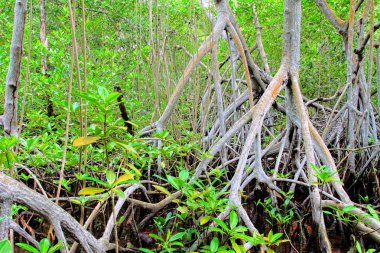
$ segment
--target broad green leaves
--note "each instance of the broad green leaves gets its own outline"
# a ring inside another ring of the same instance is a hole
[[[322,184],[334,182],[338,182],[339,181],[337,177],[336,176],[336,172],[334,172],[331,168],[327,167],[324,165],[319,167],[313,164],[311,164],[311,166],[314,171],[315,175]],[[319,183],[317,182],[312,182],[317,184]]]
[[[90,92],[83,93],[85,92],[75,94],[79,97],[86,100],[92,104],[103,113],[107,113],[110,112],[111,108],[117,103],[117,99],[121,94],[118,92],[111,92],[111,93],[104,87],[99,85],[98,89],[97,94],[94,94]]]
[[[59,242],[55,245],[51,247],[51,243],[50,242],[46,237],[39,242],[39,249],[35,248],[35,247],[25,243],[16,243],[17,246],[29,252],[34,253],[54,253],[66,247],[62,245],[62,242]]]
[[[116,188],[117,186],[127,182],[133,179],[134,178],[134,174],[124,174],[117,178],[116,172],[109,170],[107,171],[106,172],[106,182],[100,180],[96,178],[90,177],[84,177],[88,180],[94,181],[95,182],[100,183],[106,188],[90,187],[86,187],[79,191],[78,195],[93,195],[111,191],[118,195],[118,196],[122,198],[124,197],[124,193],[120,189]]]
[[[116,179],[116,173],[114,171],[108,170],[106,172],[106,179],[108,184],[112,187],[112,186]]]
[[[4,240],[0,241],[0,253],[11,253],[11,245],[9,240]]]
[[[19,142],[19,140],[14,136],[11,136],[7,137],[0,137],[0,166],[3,166],[10,169],[14,163],[18,161],[18,159],[17,155],[13,150],[13,149]]]

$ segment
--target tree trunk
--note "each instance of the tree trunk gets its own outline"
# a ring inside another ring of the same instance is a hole
[[[20,82],[21,64],[23,52],[23,44],[24,36],[25,24],[27,9],[27,0],[15,0],[14,19],[14,24],[11,44],[10,57],[10,62],[7,76],[6,80],[5,103],[4,107],[3,122],[4,130],[6,135],[13,135],[18,136],[18,117],[17,112],[18,108],[18,89]]]

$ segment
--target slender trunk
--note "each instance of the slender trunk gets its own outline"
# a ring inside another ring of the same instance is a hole
[[[18,105],[18,89],[20,82],[21,64],[23,52],[23,43],[24,37],[25,23],[27,11],[27,0],[15,0],[14,19],[14,24],[11,44],[10,55],[10,62],[6,82],[5,100],[3,120],[3,124],[6,135],[13,135],[18,136],[18,117],[17,113]]]
[[[40,41],[43,46],[47,49],[48,49],[48,41],[46,35],[46,23],[45,4],[45,0],[40,0]],[[42,73],[45,75],[48,69],[47,64],[47,58],[46,54],[42,57],[41,64]]]
[[[356,104],[354,103],[355,99],[354,84],[355,76],[354,74],[355,64],[353,48],[354,26],[354,17],[355,13],[354,8],[354,0],[350,0],[349,24],[348,29],[348,35],[346,39],[346,46],[345,46],[347,62],[347,83],[349,84],[348,91],[348,108],[349,112],[348,121],[348,148],[355,148],[355,136],[354,132],[355,126],[355,120],[356,120],[354,108],[356,108]],[[355,168],[355,154],[351,153],[348,158],[348,169],[353,172]]]
[[[31,0],[29,2],[29,29],[28,40],[27,57],[27,61],[25,79],[23,90],[23,94],[21,110],[20,117],[19,130],[18,128],[19,133],[18,133],[20,136],[23,128],[23,125],[25,113],[27,95],[28,87],[29,87],[31,83],[30,76],[30,71],[31,51],[32,42],[33,30],[33,1]]]

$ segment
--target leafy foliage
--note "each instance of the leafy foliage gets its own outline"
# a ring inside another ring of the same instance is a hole
[[[36,181],[40,181],[50,197],[54,197],[58,185],[63,156],[65,156],[64,177],[60,183],[70,202],[60,205],[83,219],[93,208],[93,201],[103,203],[105,216],[114,211],[114,198],[125,198],[123,188],[132,184],[144,184],[144,191],[136,193],[136,199],[153,203],[172,197],[167,209],[158,211],[148,224],[124,216],[131,215],[146,217],[146,211],[132,207],[116,221],[118,228],[127,234],[128,239],[139,236],[140,232],[134,230],[148,227],[154,231],[142,231],[150,236],[155,244],[143,248],[140,241],[131,246],[145,252],[245,252],[244,242],[268,246],[268,252],[274,251],[279,244],[286,243],[284,232],[295,223],[307,225],[309,214],[296,209],[306,200],[301,191],[295,198],[282,194],[278,203],[273,202],[274,197],[262,190],[259,182],[247,186],[254,193],[249,196],[242,195],[242,207],[263,209],[257,220],[262,234],[251,234],[228,201],[230,182],[236,164],[231,161],[212,164],[199,179],[193,174],[201,159],[213,157],[202,149],[206,142],[203,135],[212,127],[208,122],[201,122],[203,129],[196,128],[200,120],[199,100],[216,99],[200,97],[210,86],[210,74],[201,67],[196,70],[186,87],[168,127],[145,136],[129,134],[120,113],[120,104],[124,105],[135,129],[151,124],[160,116],[189,58],[186,52],[194,53],[212,29],[212,25],[197,1],[178,0],[168,1],[155,1],[150,14],[148,2],[133,0],[123,4],[117,2],[95,0],[86,2],[87,19],[81,20],[79,0],[76,7],[77,32],[80,72],[71,74],[71,34],[68,22],[69,10],[63,0],[51,1],[46,5],[48,49],[40,42],[38,30],[40,23],[38,12],[38,1],[33,1],[30,73],[26,73],[27,59],[23,57],[20,96],[26,96],[25,117],[20,137],[0,137],[0,169],[14,176],[30,187],[35,187]],[[303,7],[300,76],[303,91],[306,97],[329,97],[346,84],[346,62],[341,39],[320,12],[313,1],[302,0]],[[262,38],[273,75],[280,65],[282,40],[283,4],[282,0],[254,1],[261,24]],[[13,1],[0,0],[0,81],[5,84],[12,31]],[[256,31],[253,24],[251,0],[229,1],[249,47],[254,45]],[[337,183],[333,170],[325,166],[311,165],[318,181],[314,183],[328,187],[328,183]],[[362,220],[353,214],[354,206],[323,211],[339,220],[354,223]],[[29,252],[52,253],[62,248],[61,242],[52,247],[46,238],[41,240],[38,249],[24,243],[16,244]],[[45,236],[45,222],[42,218],[31,217],[24,227]],[[328,1],[339,16],[346,18],[349,1]],[[84,78],[84,50],[87,50],[86,92],[71,81],[73,77]],[[228,42],[221,41],[218,50],[218,61],[223,62],[230,57]],[[281,132],[286,123],[285,115],[274,115],[274,133]],[[380,220],[376,208],[368,204],[373,198],[367,196],[365,202],[370,219]],[[27,207],[14,205],[11,215],[23,221]],[[294,165],[290,162],[276,174],[289,180]],[[74,84],[72,103],[67,105],[68,83]],[[64,149],[66,122],[70,125],[67,153]],[[95,234],[106,225],[96,220],[91,226]],[[1,241],[0,252],[10,252],[10,241]],[[45,74],[41,69],[41,58],[47,56],[49,68]],[[262,146],[268,146],[275,136],[264,135]],[[83,42],[82,21],[87,29],[87,46]],[[233,209],[226,219],[217,218],[228,208]],[[379,21],[379,6],[375,5],[374,23]],[[228,64],[220,64],[221,72],[228,71]],[[69,123],[66,118],[68,105],[72,114]],[[27,172],[16,164],[22,164],[33,169]],[[223,92],[228,96],[233,92],[227,85]],[[355,247],[358,252],[365,252],[356,240]],[[255,57],[255,64],[262,66],[261,57]],[[211,59],[207,55],[202,61],[207,65]],[[208,232],[212,235],[203,241],[202,235]],[[4,96],[4,87],[0,86],[0,95]],[[327,101],[324,105],[333,107],[333,102]],[[174,192],[180,192],[180,197],[173,198]],[[377,145],[374,139],[368,139],[369,143]],[[24,52],[29,47],[24,39]],[[296,211],[303,220],[295,218]],[[162,169],[162,174],[157,175],[158,168]],[[281,98],[276,101],[280,104],[285,100]],[[88,121],[83,122],[85,112]],[[25,35],[30,34],[27,26]],[[237,74],[243,74],[241,67]],[[48,115],[51,108],[54,115]],[[67,203],[74,203],[69,209]]]

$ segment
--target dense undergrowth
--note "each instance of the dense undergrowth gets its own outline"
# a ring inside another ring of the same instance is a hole
[[[268,252],[319,252],[318,232],[312,218],[308,185],[289,186],[296,167],[290,159],[281,163],[275,173],[277,152],[266,154],[262,165],[268,175],[277,174],[276,186],[287,191],[275,192],[258,180],[251,181],[247,187],[239,192],[249,216],[260,233],[251,234],[228,199],[231,181],[238,163],[237,145],[226,152],[231,160],[215,159],[200,177],[193,176],[198,165],[204,158],[212,157],[205,148],[204,133],[197,127],[200,121],[199,103],[210,82],[211,77],[203,66],[197,68],[190,80],[166,129],[156,131],[148,135],[140,135],[138,131],[160,117],[175,86],[190,58],[186,51],[193,54],[213,28],[197,1],[153,1],[153,29],[150,34],[147,1],[128,1],[123,3],[110,1],[89,1],[86,5],[87,18],[85,22],[87,33],[87,43],[84,49],[80,3],[76,8],[80,74],[83,81],[83,51],[87,51],[87,91],[78,90],[74,81],[67,154],[64,151],[68,85],[70,81],[71,41],[69,14],[66,1],[54,0],[46,4],[48,50],[39,42],[39,1],[33,1],[32,32],[27,26],[25,35],[32,34],[31,45],[24,41],[25,52],[30,48],[30,63],[24,53],[21,76],[22,86],[19,90],[20,101],[25,96],[25,114],[20,137],[0,137],[0,164],[3,171],[54,201],[57,195],[63,156],[65,160],[59,205],[83,225],[94,209],[100,208],[100,214],[89,226],[88,230],[97,238],[101,237],[109,219],[114,212],[117,199],[127,198],[127,203],[118,210],[115,233],[111,235],[111,241],[117,241],[122,250],[135,252],[245,252],[244,243],[254,244],[253,252],[264,249]],[[300,75],[303,94],[310,99],[333,96],[338,90],[342,90],[346,81],[346,62],[341,39],[320,12],[313,1],[305,0],[303,6]],[[353,206],[342,208],[328,208],[324,210],[325,221],[334,249],[338,252],[374,252],[378,245],[362,233],[355,230],[356,225],[365,219],[359,215],[352,214]],[[282,54],[283,1],[255,1],[269,65],[273,73],[279,68]],[[364,172],[359,180],[348,174],[343,175],[343,184],[353,201],[368,213],[369,217],[380,221],[378,212],[379,196],[378,166]],[[55,236],[48,221],[22,205],[12,205],[12,217],[41,244],[35,251],[24,244],[17,244],[31,252],[53,252],[61,249],[60,242]],[[0,81],[4,84],[9,62],[9,53],[12,30],[13,1],[0,0]],[[252,16],[251,1],[243,0],[230,3],[249,47],[255,43],[255,29]],[[284,113],[274,110],[271,116],[274,123],[260,142],[263,149],[267,148],[285,128],[287,123]],[[326,193],[335,177],[328,166],[312,164],[320,186]],[[323,111],[311,107],[308,112],[319,130],[323,130],[326,119]],[[229,59],[229,44],[221,40],[217,57],[220,64]],[[347,13],[349,1],[332,1],[331,5],[342,17]],[[48,73],[41,72],[41,59],[46,54],[48,61]],[[126,197],[124,191],[128,187],[139,184],[143,186]],[[87,114],[86,132],[88,137],[83,137],[82,119],[85,109]],[[172,201],[161,208],[146,203],[159,203],[172,196]],[[127,123],[120,114],[120,104],[125,106],[129,118]],[[327,108],[333,107],[336,99],[319,102]],[[333,155],[339,162],[343,156],[330,145]],[[263,63],[255,50],[252,55],[259,66]],[[211,57],[207,56],[201,61],[207,66],[211,65]],[[206,121],[204,127],[208,132],[213,126],[212,121]],[[285,90],[276,101],[280,104],[285,101]],[[231,211],[227,218],[220,216],[228,207]],[[220,72],[229,71],[228,63],[221,66]],[[379,19],[379,6],[376,4],[375,21]],[[298,133],[295,129],[286,137],[290,139]],[[238,141],[245,138],[245,134],[233,137]],[[15,236],[15,242],[24,242],[21,236]],[[5,88],[0,87],[0,96],[4,96]],[[289,153],[301,144],[294,143]],[[68,237],[68,243],[73,244],[75,240]],[[128,124],[134,127],[128,134]],[[242,67],[237,74],[244,76]],[[231,91],[225,88],[226,94],[231,95]],[[373,90],[377,81],[373,78]],[[360,155],[363,150],[354,150]]]

